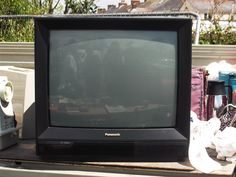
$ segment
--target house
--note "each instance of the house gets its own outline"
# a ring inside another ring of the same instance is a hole
[[[201,18],[205,20],[208,20],[212,18],[212,14],[216,16],[222,20],[227,20],[232,18],[236,11],[236,1],[234,0],[158,0],[156,1],[150,0],[154,2],[142,5],[152,9],[152,12],[176,12],[174,11],[180,12],[184,12],[188,11],[195,12],[199,14],[200,14]]]
[[[117,5],[108,5],[107,8],[106,12],[103,11],[100,9],[98,9],[99,14],[101,11],[104,13],[121,13],[138,12],[150,12],[151,9],[146,9],[141,7],[141,5],[142,5],[148,0],[144,0],[144,2],[142,2],[139,0],[131,0],[130,4],[129,5],[126,1],[128,0],[121,0],[117,7],[115,6]]]
[[[194,12],[200,14],[201,18],[205,20],[213,19],[212,18],[213,16],[221,19],[222,20],[231,20],[235,19],[236,15],[236,0],[147,0],[142,3],[138,0],[131,0],[131,4],[129,5],[128,6],[125,0],[121,0],[121,1],[117,7],[114,6],[111,8],[108,7],[108,9],[106,13],[110,13],[139,12],[143,13],[144,12]]]

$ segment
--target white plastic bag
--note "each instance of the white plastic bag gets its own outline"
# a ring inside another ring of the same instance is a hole
[[[223,131],[219,131],[215,136],[213,140],[214,144],[215,144],[216,152],[218,153],[217,158],[223,160],[231,161],[235,161],[236,153],[236,128],[232,127],[226,127]]]
[[[213,171],[221,169],[221,164],[210,158],[206,150],[205,146],[213,146],[212,140],[213,140],[214,135],[216,132],[220,127],[220,123],[218,119],[214,119],[214,118],[210,121],[201,121],[197,119],[197,115],[195,113],[191,112],[191,122],[190,137],[189,154],[188,152],[190,162],[194,168],[195,168],[200,171],[205,173],[209,173]]]

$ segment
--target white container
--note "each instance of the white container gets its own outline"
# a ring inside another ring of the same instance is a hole
[[[18,139],[18,132],[15,127],[15,116],[13,110],[12,100],[13,96],[13,86],[11,82],[9,81],[8,80],[6,76],[0,76],[0,150],[4,149],[12,145],[17,143]]]
[[[5,133],[0,134],[0,150],[6,149],[7,148],[17,143],[18,141],[18,133],[19,135],[18,131],[19,133],[18,129],[14,128],[10,129],[9,130],[4,132]]]
[[[7,76],[8,79],[13,83],[14,87],[13,107],[17,122],[18,127],[19,126],[23,128],[22,129],[20,133],[20,138],[26,139],[30,139],[35,137],[35,118],[34,107],[35,97],[34,76],[34,70],[32,69],[21,68],[12,66],[0,66],[0,76]]]

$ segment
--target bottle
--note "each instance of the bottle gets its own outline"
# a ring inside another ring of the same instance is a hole
[[[222,80],[210,80],[208,81],[207,92],[207,120],[211,119],[213,117],[219,117],[219,114],[227,104],[227,98],[224,85],[224,81]]]
[[[232,98],[232,104],[235,105],[236,105],[236,79],[234,78],[235,79],[231,79],[230,82],[232,90],[232,94],[231,92]]]

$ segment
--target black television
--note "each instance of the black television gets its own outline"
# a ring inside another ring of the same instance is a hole
[[[35,18],[35,52],[36,98],[35,102],[36,110],[36,153],[43,158],[55,159],[87,161],[179,161],[184,159],[187,154],[189,141],[190,113],[191,59],[191,35],[192,23],[191,19],[185,18],[138,16],[112,16],[84,15],[82,16],[41,17]]]

